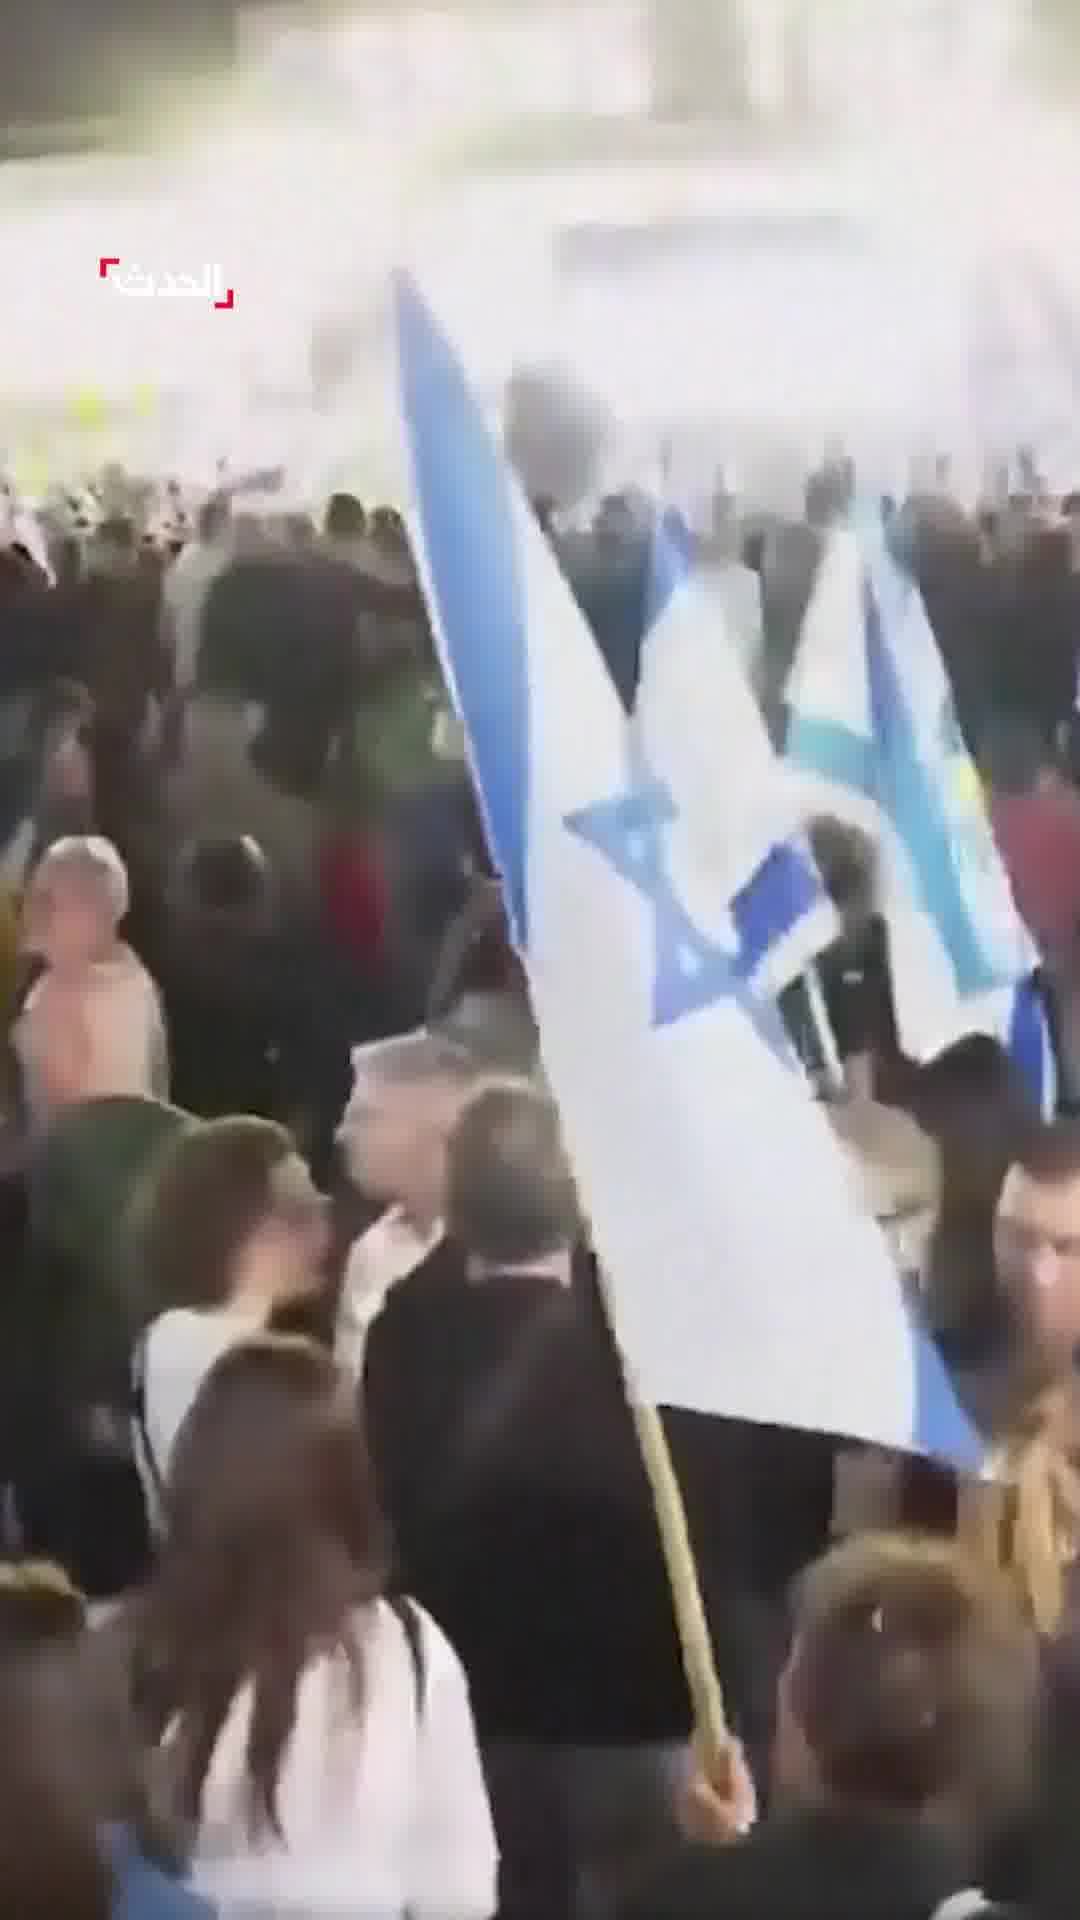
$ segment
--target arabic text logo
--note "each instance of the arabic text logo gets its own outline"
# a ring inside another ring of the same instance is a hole
[[[199,278],[189,274],[151,274],[133,264],[120,274],[110,270],[121,266],[121,258],[114,256],[100,256],[98,266],[99,278],[107,281],[116,292],[126,296],[203,298],[211,301],[216,310],[233,310],[236,296],[232,287],[223,290],[223,272],[217,263],[205,265]]]

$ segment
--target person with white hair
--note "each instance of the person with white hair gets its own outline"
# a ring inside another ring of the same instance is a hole
[[[24,944],[28,953],[44,963],[44,971],[30,991],[13,1031],[14,1048],[22,1071],[24,1097],[31,1138],[44,1133],[58,1110],[80,1101],[114,1095],[168,1098],[168,1059],[165,1025],[156,985],[136,955],[118,934],[129,907],[128,875],[113,843],[95,835],[61,838],[48,849],[33,875],[25,905]]]
[[[368,1334],[394,1288],[417,1272],[457,1266],[456,1256],[446,1245],[442,1216],[446,1145],[459,1113],[484,1071],[474,1051],[426,1027],[352,1050],[353,1087],[336,1135],[347,1178],[372,1204],[376,1215],[350,1249],[342,1284],[335,1331],[335,1352],[339,1363],[358,1383],[362,1379]]]

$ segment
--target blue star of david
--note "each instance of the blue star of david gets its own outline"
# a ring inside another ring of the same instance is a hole
[[[794,1064],[792,1049],[776,1007],[752,991],[750,976],[763,955],[741,936],[733,953],[702,933],[678,897],[668,869],[666,835],[679,817],[669,786],[653,774],[632,731],[625,790],[564,817],[567,829],[595,849],[651,906],[654,917],[655,962],[652,996],[652,1023],[658,1027],[669,1026],[720,1001],[734,1000],[771,1051],[786,1065]]]

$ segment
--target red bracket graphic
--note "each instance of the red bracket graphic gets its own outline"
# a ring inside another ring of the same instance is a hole
[[[234,290],[230,287],[226,293],[226,297],[222,300],[216,300],[213,304],[216,310],[232,310],[234,307]]]
[[[99,278],[106,279],[108,275],[108,270],[111,266],[120,264],[120,258],[103,256],[99,258]]]

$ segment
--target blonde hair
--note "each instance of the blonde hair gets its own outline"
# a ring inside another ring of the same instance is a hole
[[[961,1496],[960,1529],[971,1548],[1009,1577],[1030,1621],[1044,1637],[1058,1632],[1066,1608],[1066,1574],[1080,1550],[1080,1399],[1072,1382],[1047,1387],[1027,1401],[1009,1433],[990,1458],[995,1481],[970,1488]]]

